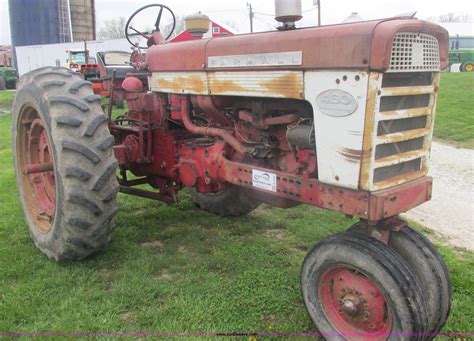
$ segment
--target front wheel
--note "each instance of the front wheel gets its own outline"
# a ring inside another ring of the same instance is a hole
[[[442,257],[431,242],[424,235],[407,226],[398,231],[391,231],[388,245],[400,255],[407,263],[417,278],[422,288],[427,304],[429,321],[428,332],[434,335],[440,331],[446,322],[451,308],[452,290],[450,282],[449,273]],[[367,225],[363,223],[357,223],[351,227],[348,231],[352,233],[358,233],[368,235],[369,231]]]
[[[331,236],[319,242],[308,254],[303,263],[301,274],[301,288],[304,301],[308,312],[319,332],[327,339],[402,340],[421,339],[427,327],[426,303],[420,285],[404,260],[394,251],[379,241],[357,234],[344,233]]]
[[[110,135],[107,125],[107,117],[101,110],[101,97],[93,94],[90,83],[82,80],[80,76],[67,69],[47,67],[32,72],[22,77],[13,105],[13,139],[14,163],[21,202],[32,239],[38,248],[49,257],[56,260],[69,260],[83,259],[101,250],[107,245],[114,226],[112,219],[117,209],[115,198],[119,188],[115,174],[118,165],[113,153],[114,138]]]
[[[473,72],[474,70],[474,63],[472,62],[464,62],[460,67],[460,71],[463,72]]]

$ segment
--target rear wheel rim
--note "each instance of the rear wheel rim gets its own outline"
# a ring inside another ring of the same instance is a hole
[[[19,116],[18,143],[17,149],[19,157],[18,163],[21,180],[21,195],[23,196],[27,215],[29,216],[37,230],[44,234],[48,233],[52,228],[56,209],[56,183],[52,150],[47,131],[44,122],[36,110],[31,107],[24,108]],[[40,165],[45,166],[52,163],[52,168],[50,167],[44,171],[30,173],[29,168],[33,165]]]
[[[466,67],[466,71],[470,71],[469,72],[473,71],[474,67],[472,64],[468,64]]]
[[[317,287],[320,304],[329,322],[336,331],[345,337],[351,338],[352,337],[358,338],[362,337],[366,340],[378,340],[385,339],[389,335],[392,328],[392,315],[387,302],[381,291],[373,281],[363,274],[352,268],[345,265],[342,265],[331,268],[322,275]]]

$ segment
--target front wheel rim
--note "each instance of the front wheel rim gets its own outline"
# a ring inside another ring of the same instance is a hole
[[[320,304],[329,322],[338,333],[347,338],[359,338],[363,337],[366,340],[378,340],[385,339],[390,333],[393,324],[392,319],[392,315],[387,302],[383,294],[373,281],[363,274],[352,268],[344,265],[331,268],[322,275],[317,287]]]

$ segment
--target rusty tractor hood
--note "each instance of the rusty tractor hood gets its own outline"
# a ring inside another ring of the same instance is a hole
[[[146,60],[151,72],[164,71],[201,71],[209,69],[208,62],[210,57],[251,55],[255,54],[293,52],[302,52],[302,62],[297,65],[273,66],[252,66],[238,67],[238,70],[255,69],[267,70],[272,69],[298,70],[321,69],[352,69],[384,72],[389,68],[393,39],[396,33],[403,32],[410,32],[430,34],[439,39],[441,68],[443,71],[448,65],[448,32],[440,26],[429,22],[415,19],[392,18],[388,19],[283,31],[277,31],[198,40],[194,41],[174,43],[168,43],[151,47],[147,52]],[[236,67],[222,67],[218,70],[236,70]]]

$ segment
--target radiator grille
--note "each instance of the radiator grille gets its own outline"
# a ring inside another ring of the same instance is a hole
[[[366,120],[366,130],[364,148],[369,151],[365,153],[361,178],[361,188],[372,191],[383,189],[416,179],[427,174],[429,155],[433,130],[434,114],[439,78],[439,73],[423,72],[399,73],[371,74],[372,81],[369,87],[369,96],[374,98],[373,106],[367,109],[367,116],[374,118]]]
[[[399,72],[440,71],[440,66],[439,45],[437,40],[434,36],[418,33],[399,33],[396,34],[393,42],[390,66],[388,72]]]

